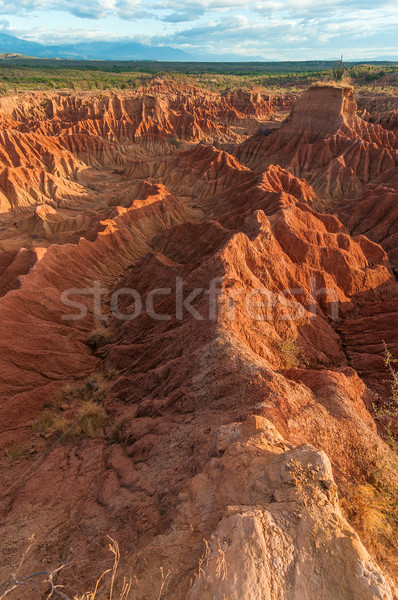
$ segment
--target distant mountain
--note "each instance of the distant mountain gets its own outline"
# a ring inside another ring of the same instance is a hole
[[[267,58],[263,56],[256,55],[250,56],[245,56],[237,54],[226,53],[222,54],[208,53],[202,53],[198,59],[195,58],[194,60],[198,60],[200,62],[263,62],[261,63],[267,62]]]
[[[129,40],[124,40],[112,42],[100,41],[93,41],[74,44],[52,45],[46,45],[39,43],[25,40],[0,32],[0,53],[14,53],[41,58],[85,59],[90,60],[152,60],[177,61],[190,60],[191,57],[183,51],[167,46],[148,46]]]
[[[398,60],[398,56],[378,56],[380,57],[375,57],[374,61],[380,61],[393,62],[397,62]],[[364,62],[363,60],[362,58],[362,62]]]

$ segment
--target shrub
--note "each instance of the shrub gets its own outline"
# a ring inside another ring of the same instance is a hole
[[[397,449],[397,442],[396,437],[394,434],[394,428],[398,419],[398,372],[394,366],[394,364],[398,362],[398,360],[394,358],[388,348],[387,344],[383,341],[384,349],[384,364],[390,375],[390,394],[388,398],[383,400],[382,402],[374,403],[373,406],[375,417],[383,426],[387,440],[394,449]]]
[[[87,341],[87,345],[92,348],[94,352],[100,348],[108,344],[112,341],[112,334],[111,330],[102,326],[97,326],[92,332],[90,336]]]
[[[23,457],[27,454],[28,450],[26,447],[20,444],[15,444],[9,446],[5,449],[7,457],[12,459],[13,460],[17,460]]]
[[[293,337],[289,336],[282,339],[277,342],[277,349],[280,354],[281,363],[283,367],[292,368],[305,368],[309,363],[308,359],[298,345],[296,341]]]
[[[174,137],[168,139],[170,145],[175,146],[173,147],[180,148],[182,145],[182,141]]]

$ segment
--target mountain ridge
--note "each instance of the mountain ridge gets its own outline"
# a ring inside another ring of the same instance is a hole
[[[36,42],[21,39],[0,31],[0,53],[15,53],[32,56],[40,58],[87,59],[105,59],[112,60],[122,59],[127,60],[140,59],[157,60],[161,59],[168,60],[189,60],[191,57],[183,51],[167,46],[146,46],[137,42],[125,40],[115,42],[109,41],[98,41],[82,42],[74,44],[47,45]]]

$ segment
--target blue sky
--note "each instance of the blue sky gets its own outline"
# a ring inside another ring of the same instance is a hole
[[[79,41],[126,38],[153,45],[167,45],[179,48],[193,56],[216,55],[220,57],[233,54],[245,57],[262,57],[266,60],[289,60],[334,59],[343,54],[346,60],[398,56],[398,0],[262,0],[249,2],[230,0],[0,0],[0,27],[12,35],[48,44]]]

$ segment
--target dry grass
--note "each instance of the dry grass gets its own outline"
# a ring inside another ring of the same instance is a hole
[[[55,395],[51,402],[45,405],[45,410],[38,420],[33,424],[33,430],[41,434],[56,434],[61,436],[63,442],[76,442],[85,437],[95,437],[103,428],[107,420],[107,414],[101,403],[111,387],[110,379],[114,376],[115,372],[100,373],[96,372],[91,374],[82,382],[74,385],[70,383]]]
[[[76,389],[76,396],[82,401],[87,401],[100,402],[104,397],[108,391],[110,387],[108,374],[100,373],[91,373],[85,380],[83,384]]]
[[[388,511],[388,503],[386,499],[382,497],[372,485],[365,484],[351,489],[345,498],[342,499],[341,506],[348,519],[358,533],[364,537],[373,539],[376,534],[385,531],[387,525],[385,513]]]
[[[373,455],[372,464],[370,470],[368,462],[364,480],[362,484],[351,484],[344,496],[340,501],[342,510],[346,518],[358,533],[367,548],[380,564],[394,577],[398,574],[398,489],[397,482],[398,460],[393,453],[387,454],[381,448]]]
[[[398,422],[398,372],[395,366],[398,362],[398,359],[394,358],[385,342],[383,342],[384,346],[384,364],[389,374],[390,394],[388,398],[378,402],[373,404],[373,408],[375,417],[383,427],[385,440],[389,443],[393,450],[398,451],[398,441],[395,433]]]
[[[35,422],[32,427],[33,431],[37,433],[44,433],[48,431],[52,426],[54,422],[54,415],[51,411],[51,409],[47,409]],[[47,407],[49,405],[46,405],[46,409]]]
[[[120,559],[120,552],[118,543],[115,540],[108,536],[110,542],[108,546],[109,551],[114,555],[113,567],[104,571],[97,580],[93,590],[85,593],[81,596],[75,596],[73,600],[96,600],[98,592],[102,589],[102,593],[101,597],[108,600],[126,600],[129,598],[131,589],[132,582],[131,577],[127,578],[125,577],[118,583],[118,571]],[[110,580],[106,585],[105,578],[110,573]],[[116,587],[120,590],[116,593]]]
[[[25,574],[21,573],[26,558],[35,544],[34,534],[29,540],[29,544],[21,559],[5,582],[0,582],[0,600],[21,600],[29,590],[34,591],[37,598],[62,598],[66,600],[71,600],[70,596],[65,593],[69,585],[56,583],[61,571],[67,572],[72,563],[65,563],[52,571],[44,570],[33,573]],[[119,577],[118,572],[120,560],[120,552],[118,542],[108,536],[109,541],[108,549],[113,555],[113,564],[111,568],[105,570],[97,579],[92,590],[87,591],[82,595],[74,595],[72,600],[110,600],[129,600],[132,582],[131,577]]]
[[[67,442],[77,441],[84,437],[94,438],[107,422],[107,415],[105,409],[100,405],[92,401],[83,401],[79,406],[77,410],[73,415],[69,416],[60,415],[55,417],[54,421],[51,428],[52,432],[62,437],[62,441]]]
[[[336,81],[332,79],[328,79],[317,81],[311,84],[309,88],[331,88],[346,89],[348,88],[352,90],[354,89],[349,78],[346,77],[339,81]]]
[[[64,404],[71,404],[76,401],[88,401],[99,402],[103,399],[110,388],[110,379],[113,377],[114,373],[106,372],[94,372],[87,376],[82,382],[75,384],[69,384],[57,393],[50,404],[45,406],[52,408],[58,408]]]

